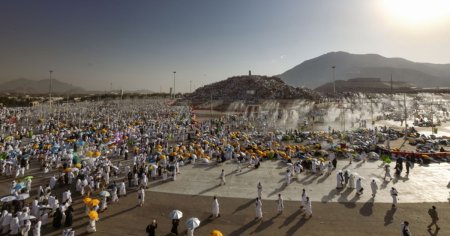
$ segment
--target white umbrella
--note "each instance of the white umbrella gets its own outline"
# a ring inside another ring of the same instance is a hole
[[[71,169],[71,172],[75,172],[79,171],[79,169],[75,167]]]
[[[50,205],[39,205],[39,208],[40,210],[53,209]]]
[[[355,172],[352,174],[357,178],[355,179],[362,178],[360,179],[364,180],[366,179],[357,173]]]
[[[102,191],[98,194],[101,196],[105,197],[109,197],[110,195],[111,194],[107,191]]]
[[[181,219],[183,217],[183,213],[181,211],[177,210],[173,210],[169,215],[170,218],[173,219]]]
[[[291,163],[287,163],[288,166],[293,166],[293,164]]]
[[[24,200],[29,198],[31,196],[29,194],[26,193],[18,195],[17,199],[20,200]]]
[[[36,219],[36,217],[32,215],[29,215],[25,217],[21,220],[31,220]]]
[[[199,227],[200,223],[200,220],[198,218],[192,217],[193,218],[189,218],[186,223],[186,225],[188,229],[192,229],[192,230],[198,227]]]
[[[0,199],[1,202],[10,202],[17,199],[16,196],[14,196],[10,195],[12,196],[7,196]]]

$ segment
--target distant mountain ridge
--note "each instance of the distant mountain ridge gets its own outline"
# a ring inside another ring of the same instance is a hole
[[[0,93],[5,93],[28,94],[49,94],[50,88],[50,79],[36,80],[32,80],[24,78],[20,78],[0,83]],[[52,78],[52,93],[56,95],[59,94],[65,94],[69,93],[73,94],[86,92],[84,89]]]
[[[333,80],[333,75],[332,66],[335,66],[335,80],[345,80],[355,78],[379,78],[385,81],[390,80],[391,74],[395,81],[400,81],[413,84],[420,88],[437,87],[446,87],[450,86],[450,64],[438,64],[413,62],[402,58],[388,58],[375,54],[352,54],[345,52],[331,52],[306,61],[279,75],[285,82],[293,86],[304,86],[310,88],[316,88]]]

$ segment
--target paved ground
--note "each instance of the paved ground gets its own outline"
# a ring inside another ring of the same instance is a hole
[[[338,168],[344,168],[357,172],[366,178],[366,192],[359,198],[355,197],[355,191],[345,190],[335,191],[335,173],[329,177],[300,175],[290,186],[283,187],[285,164],[274,161],[264,161],[259,169],[245,169],[240,173],[233,172],[236,168],[236,164],[228,163],[218,166],[184,166],[176,181],[160,182],[152,182],[150,188],[147,192],[145,207],[137,207],[137,196],[135,189],[131,189],[128,196],[120,200],[119,204],[111,204],[106,212],[100,214],[100,220],[97,224],[97,235],[145,235],[145,226],[154,218],[159,221],[158,235],[167,235],[170,231],[170,221],[167,214],[174,209],[179,209],[185,213],[179,228],[181,232],[185,230],[185,220],[190,217],[198,217],[202,222],[200,228],[196,230],[196,235],[206,235],[213,229],[219,229],[226,235],[383,235],[399,235],[399,225],[404,220],[410,221],[413,235],[450,235],[450,228],[443,223],[450,221],[448,178],[449,164],[434,164],[427,167],[415,166],[408,179],[403,177],[385,184],[373,202],[370,198],[370,188],[367,183],[372,176],[380,176],[384,172],[379,167],[381,162],[348,165],[348,160],[338,162]],[[80,197],[74,194],[75,201],[74,226],[77,235],[85,235],[85,229],[88,219],[83,213],[84,209]],[[305,219],[299,208],[299,193],[304,186],[313,200],[313,218]],[[442,229],[437,232],[427,232],[426,227],[430,220],[426,210],[433,204],[437,206],[440,214]],[[263,209],[264,217],[262,221],[255,221],[254,197],[256,197],[256,184],[259,179],[263,185]],[[213,220],[209,219],[212,195],[219,195],[222,217]],[[391,209],[388,191],[394,184],[399,191],[400,203],[398,209]],[[285,213],[277,216],[275,199],[278,192],[282,193],[285,199]],[[42,179],[42,174],[33,164],[31,174],[37,176],[33,183],[34,188],[48,182],[48,176]],[[217,185],[219,181],[218,177],[222,168],[227,172],[227,184],[221,187]],[[0,191],[2,196],[6,194],[10,180],[1,177],[0,182]],[[55,230],[50,225],[43,229],[43,235],[61,235],[62,229]]]
[[[257,182],[261,182],[263,186],[263,199],[276,199],[279,192],[283,195],[284,199],[298,201],[300,198],[301,190],[305,188],[313,202],[346,202],[350,201],[367,202],[371,197],[370,182],[373,177],[377,180],[380,188],[374,202],[386,203],[393,202],[389,192],[393,185],[399,192],[399,198],[401,203],[432,202],[448,202],[449,192],[447,186],[449,182],[450,165],[448,163],[434,164],[427,166],[415,166],[407,177],[405,173],[389,182],[383,181],[384,173],[382,161],[372,162],[354,162],[350,164],[346,159],[338,162],[338,169],[348,170],[353,173],[357,173],[364,178],[363,185],[365,192],[360,198],[356,198],[355,190],[345,189],[340,191],[336,191],[336,170],[330,176],[324,175],[320,176],[309,174],[299,174],[290,185],[285,185],[285,173],[287,165],[280,161],[263,161],[259,169],[245,168],[241,172],[237,172],[237,165],[231,162],[218,165],[203,166],[199,165],[194,166],[190,165],[182,167],[182,174],[178,175],[176,181],[172,181],[153,187],[151,191],[185,194],[245,198],[255,198],[257,194]],[[220,186],[219,176],[222,168],[226,172],[226,185]]]

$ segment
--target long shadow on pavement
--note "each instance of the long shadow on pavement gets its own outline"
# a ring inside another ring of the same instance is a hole
[[[392,223],[393,223],[394,216],[396,212],[397,209],[396,208],[392,208],[388,210],[385,215],[384,220],[384,226],[386,226]]]
[[[234,214],[247,208],[254,203],[255,203],[255,199],[252,199],[247,202],[243,204],[237,208],[236,209],[232,214]]]
[[[250,233],[252,234],[257,233],[257,234],[264,231],[266,229],[270,227],[274,222],[273,220],[279,216],[281,214],[278,214],[269,219],[260,223],[257,227],[253,232]]]
[[[199,192],[197,195],[201,195],[205,193],[209,192],[217,188],[221,187],[221,185],[219,184],[217,185],[216,185],[212,187],[205,189]]]
[[[322,203],[326,203],[333,199],[336,195],[338,195],[340,190],[336,189],[332,189],[329,193],[328,195],[324,195],[321,200]]]
[[[324,176],[319,179],[318,179],[317,183],[322,183],[331,175],[324,174]]]
[[[295,234],[308,220],[305,218],[303,217],[295,224],[286,232],[286,236],[297,235]]]
[[[237,229],[229,234],[231,236],[235,236],[246,235],[243,233],[255,225],[260,221],[256,220],[253,220],[248,223]]]
[[[277,228],[281,228],[287,226],[293,222],[297,216],[301,215],[302,211],[302,210],[299,209],[287,217],[282,225]]]
[[[374,199],[372,198],[365,203],[364,204],[360,209],[360,211],[359,211],[362,216],[371,216],[373,213]]]
[[[278,193],[283,191],[287,186],[286,182],[285,184],[284,182],[280,187],[271,192],[268,196],[269,197],[270,197]]]

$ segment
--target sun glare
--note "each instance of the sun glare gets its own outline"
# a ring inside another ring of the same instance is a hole
[[[413,26],[426,25],[439,23],[450,19],[450,0],[382,0],[383,11],[397,23]]]

